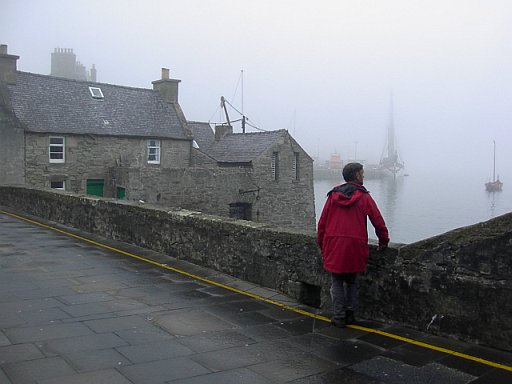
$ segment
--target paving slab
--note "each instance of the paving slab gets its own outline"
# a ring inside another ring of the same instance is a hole
[[[170,383],[177,384],[210,384],[214,383],[231,384],[272,384],[273,382],[251,370],[246,368],[236,369],[211,373],[186,379],[182,379],[173,381]]]
[[[123,376],[117,371],[113,369],[109,369],[107,370],[102,370],[93,372],[77,374],[72,376],[65,376],[58,378],[48,379],[39,381],[39,384],[109,384],[132,384],[132,382],[127,379]]]
[[[212,371],[188,358],[182,357],[182,358],[163,360],[159,360],[151,362],[139,364],[135,364],[130,366],[120,368],[120,372],[130,380],[135,383],[160,384],[183,378],[189,378],[206,374]]]
[[[338,329],[324,321],[271,304],[265,297],[317,315],[329,315],[300,304],[275,291],[151,251],[50,223],[46,224],[118,249],[148,258],[223,284],[261,296],[260,300],[171,271],[33,224],[0,212],[0,384],[65,384],[116,384],[287,383],[304,384],[451,383],[496,384],[512,382],[512,373],[495,365],[483,364],[362,330],[350,328]],[[358,324],[504,364],[512,367],[512,354],[374,321],[360,320]]]
[[[1,365],[3,370],[13,384],[32,384],[38,381],[51,378],[70,375],[77,372],[62,358],[60,357],[49,357],[51,358],[38,359]]]
[[[475,377],[459,371],[434,363],[429,364],[422,367],[417,367],[380,356],[371,359],[352,365],[350,369],[388,383],[395,384],[402,384],[405,382],[421,384],[441,383],[460,384],[464,384],[469,383],[475,379]]]

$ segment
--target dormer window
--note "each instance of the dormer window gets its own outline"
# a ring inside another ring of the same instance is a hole
[[[90,91],[92,97],[96,99],[103,99],[104,97],[103,93],[102,92],[101,88],[97,87],[89,87],[89,91]]]

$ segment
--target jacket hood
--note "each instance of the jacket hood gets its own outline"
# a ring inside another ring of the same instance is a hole
[[[332,197],[332,199],[336,204],[344,206],[348,206],[354,204],[364,193],[369,193],[367,189],[363,186],[357,183],[349,182],[335,187],[326,195]]]

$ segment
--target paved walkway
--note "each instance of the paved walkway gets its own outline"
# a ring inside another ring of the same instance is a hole
[[[506,370],[512,365],[512,354],[366,321],[363,325],[502,364],[502,368],[469,360],[376,334],[350,328],[336,329],[325,322],[158,266],[3,213],[0,208],[0,384],[36,383],[40,384],[217,383],[292,383],[296,384],[345,383],[512,383],[512,372]],[[167,263],[183,271],[260,296],[294,305],[289,299],[272,291],[142,249],[66,229],[65,230],[141,257]]]

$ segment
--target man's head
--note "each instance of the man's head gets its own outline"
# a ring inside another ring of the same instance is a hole
[[[343,169],[343,177],[346,182],[355,182],[360,184],[363,185],[364,174],[363,165],[359,163],[347,163]]]

